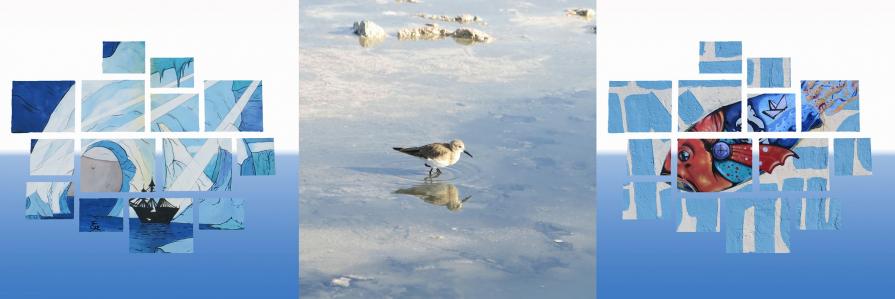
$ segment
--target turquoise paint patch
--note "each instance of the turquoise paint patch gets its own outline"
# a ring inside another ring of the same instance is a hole
[[[754,208],[754,226],[755,253],[774,253],[775,249],[774,231],[775,215],[775,205],[776,199],[755,199],[733,198],[725,201],[725,211],[726,227],[725,234],[726,238],[725,243],[727,253],[743,253],[744,224],[745,211],[751,207]],[[790,227],[788,214],[789,206],[784,202],[781,203],[781,237],[785,244],[789,245],[788,234],[784,234],[783,231]]]
[[[635,83],[638,87],[646,89],[652,89],[661,90],[670,89],[673,82],[669,81],[635,81]]]
[[[625,98],[625,109],[627,128],[627,132],[670,132],[671,128],[671,121],[670,114],[653,92],[648,94],[640,94],[630,95]]]
[[[854,114],[854,115],[847,117],[840,125],[836,130],[842,132],[856,132],[860,131],[860,114]]]
[[[854,100],[846,103],[842,106],[842,110],[849,110],[858,111],[859,109],[859,102],[858,100]]]
[[[872,155],[871,142],[870,138],[860,138],[856,140],[857,144],[857,153],[858,159],[861,165],[868,171],[872,171]]]
[[[686,203],[687,211],[690,216],[697,219],[696,228],[696,232],[715,232],[716,230],[718,213],[718,201],[714,198],[687,198]],[[680,226],[680,221],[678,223]]]
[[[783,58],[760,58],[761,71],[760,86],[763,87],[784,87],[784,75]]]
[[[703,61],[699,63],[699,72],[704,74],[709,73],[728,73],[737,74],[742,72],[742,60],[735,60],[733,61]]]
[[[610,81],[609,84],[610,87],[626,87],[629,85],[629,81]]]
[[[609,125],[608,129],[610,133],[620,133],[624,132],[624,129],[622,121],[622,114],[619,97],[617,93],[610,93],[608,101]]]
[[[697,121],[705,112],[703,108],[693,93],[688,90],[683,93],[679,95],[678,101],[679,109],[679,115],[683,121],[687,124],[691,124]]]
[[[752,85],[754,80],[754,63],[752,59],[748,59],[747,62],[747,85]]]
[[[715,57],[723,58],[736,57],[742,55],[742,42],[738,41],[714,41],[715,51]]]
[[[818,177],[807,178],[807,191],[823,191],[827,190],[827,182],[828,180],[826,178]]]
[[[718,161],[716,160],[714,164],[715,169],[726,179],[730,181],[735,185],[746,181],[752,179],[752,168],[740,163],[730,160]]]
[[[658,219],[657,209],[655,204],[657,193],[657,187],[655,182],[638,182],[634,183],[635,193],[635,203],[637,207],[637,219]]]
[[[793,159],[793,162],[796,169],[826,169],[828,165],[828,147],[809,147],[797,147],[792,150],[798,155],[799,159]]]
[[[652,141],[651,139],[633,139],[629,141],[628,148],[631,159],[631,165],[628,166],[629,170],[632,175],[659,175],[654,172],[655,167],[654,163]]]
[[[805,219],[805,226],[806,230],[839,230],[841,226],[841,205],[838,200],[834,200],[831,198],[807,198],[806,200]],[[826,201],[829,201],[829,218],[827,218],[827,205]]]
[[[680,80],[679,83],[679,88],[692,87],[741,87],[741,80]]]
[[[800,178],[787,178],[783,180],[783,187],[782,191],[803,191],[804,189],[804,179]]]
[[[854,174],[854,169],[855,139],[849,138],[844,139],[834,139],[834,175],[839,176],[850,176]]]
[[[779,186],[775,183],[767,183],[765,184],[760,184],[760,190],[763,191],[775,191],[779,190],[778,187]]]

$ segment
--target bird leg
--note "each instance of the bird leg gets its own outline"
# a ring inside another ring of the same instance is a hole
[[[436,172],[434,177],[432,178],[440,176],[442,173],[442,172],[439,168],[435,168],[435,170]]]

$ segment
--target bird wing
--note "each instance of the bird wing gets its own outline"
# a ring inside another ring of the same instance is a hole
[[[444,143],[435,143],[417,147],[404,148],[396,149],[400,152],[421,158],[426,159],[441,156],[447,154],[451,152],[449,145]]]

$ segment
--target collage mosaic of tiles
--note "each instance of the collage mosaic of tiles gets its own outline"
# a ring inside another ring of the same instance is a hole
[[[245,200],[229,196],[234,176],[267,176],[275,174],[274,139],[247,134],[242,132],[263,132],[262,81],[240,80],[198,81],[193,57],[149,58],[149,73],[147,77],[147,49],[144,41],[104,41],[102,45],[102,72],[109,80],[12,81],[12,132],[32,135],[29,157],[30,178],[25,187],[25,218],[38,220],[65,219],[75,221],[80,232],[128,232],[130,253],[193,253],[194,230],[245,230]],[[224,138],[207,138],[207,132],[231,132]],[[172,198],[161,193],[178,191],[192,196]],[[141,138],[121,137],[121,132],[140,133]],[[195,90],[195,82],[205,83],[203,90]],[[192,138],[176,137],[185,132]],[[49,137],[48,132],[60,132]],[[82,137],[88,131],[91,138]]]
[[[704,41],[699,44],[699,73],[707,79],[668,81],[609,81],[609,132],[622,134],[628,140],[627,163],[628,184],[623,185],[622,195],[628,204],[621,216],[626,220],[673,219],[681,232],[725,232],[727,253],[790,253],[790,230],[839,230],[841,223],[841,201],[830,196],[832,176],[866,176],[872,173],[871,138],[854,138],[839,132],[860,132],[859,93],[857,80],[801,80],[799,86],[791,86],[791,58],[767,57],[743,58],[743,47],[740,41]],[[638,132],[660,133],[661,139],[637,139]],[[677,130],[673,130],[673,104],[677,109]],[[671,101],[676,92],[677,102]]]

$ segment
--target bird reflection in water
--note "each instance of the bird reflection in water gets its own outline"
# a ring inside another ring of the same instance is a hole
[[[460,210],[465,202],[471,198],[471,196],[467,196],[461,200],[459,190],[454,184],[446,183],[436,183],[428,182],[409,188],[399,189],[394,192],[396,194],[412,195],[417,197],[430,204],[438,206],[444,206],[449,210],[455,212]]]

